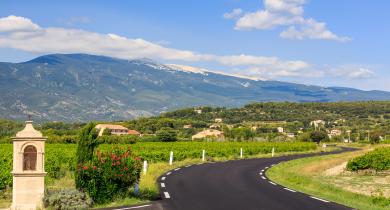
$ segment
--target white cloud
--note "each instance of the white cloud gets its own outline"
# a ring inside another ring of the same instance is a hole
[[[341,42],[350,41],[350,38],[345,36],[341,37],[336,35],[327,29],[326,24],[327,23],[321,22],[317,22],[316,20],[312,19],[307,19],[304,24],[300,25],[299,28],[298,28],[294,26],[290,26],[287,30],[283,31],[280,35],[282,38],[295,39],[301,40],[305,38],[314,39],[322,39],[339,41]]]
[[[126,59],[143,58],[145,57],[160,60],[168,61],[207,62],[215,62],[227,66],[241,68],[259,68],[274,71],[298,72],[302,70],[306,71],[311,66],[304,61],[298,60],[283,60],[273,57],[246,55],[226,55],[222,56],[218,55],[197,53],[187,50],[183,50],[165,47],[158,44],[141,39],[134,39],[121,36],[111,33],[107,34],[103,34],[82,30],[75,29],[55,28],[50,27],[46,28],[41,27],[34,23],[29,19],[23,17],[9,16],[10,17],[0,18],[0,30],[8,33],[0,33],[0,47],[5,48],[10,48],[39,54],[56,53],[86,53],[116,57]]]
[[[230,12],[229,13],[225,13],[223,14],[223,18],[228,19],[234,19],[240,16],[242,13],[243,12],[242,9],[238,8],[234,9]]]
[[[253,29],[264,30],[282,26],[288,27],[289,28],[280,33],[280,37],[284,38],[301,40],[306,38],[339,41],[343,42],[352,40],[349,37],[336,35],[327,28],[325,22],[319,22],[312,18],[305,19],[303,16],[304,11],[303,6],[306,2],[305,0],[264,0],[264,9],[253,12],[248,12],[241,16],[242,11],[236,16],[237,20],[234,29],[239,30],[249,30]]]
[[[26,32],[38,30],[40,29],[38,25],[35,24],[29,19],[22,17],[14,16],[12,15],[4,18],[0,18],[0,32],[6,32],[10,33],[21,32]]]
[[[342,77],[350,79],[369,79],[375,77],[375,72],[369,68],[364,66],[354,65],[344,65],[337,68],[333,68],[329,70],[330,76],[337,77]]]

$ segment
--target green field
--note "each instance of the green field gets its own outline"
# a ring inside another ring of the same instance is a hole
[[[317,148],[316,144],[299,142],[293,143],[269,142],[260,143],[256,142],[172,142],[168,143],[160,142],[146,142],[128,145],[122,144],[112,145],[100,145],[99,149],[103,150],[107,150],[114,147],[125,148],[131,147],[134,154],[151,163],[162,162],[168,161],[170,151],[174,151],[174,160],[178,161],[186,159],[197,159],[201,158],[202,149],[206,150],[207,157],[212,158],[219,158],[223,157],[227,158],[238,157],[240,153],[240,148],[243,148],[244,156],[250,156],[271,153],[273,147],[276,152],[301,152],[313,150]],[[47,144],[45,155],[45,170],[48,172],[47,181],[50,182],[54,179],[58,179],[64,176],[67,171],[73,171],[75,167],[75,160],[76,144]],[[0,144],[0,190],[12,183],[12,178],[10,173],[12,169],[12,144]]]

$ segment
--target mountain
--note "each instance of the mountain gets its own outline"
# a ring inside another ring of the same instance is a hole
[[[365,91],[349,88],[312,86],[274,81],[267,81],[205,70],[177,65],[162,65],[147,59],[125,60],[108,57],[83,54],[52,54],[39,57],[30,61],[19,63],[0,63],[0,118],[25,119],[27,114],[31,114],[35,120],[85,121],[92,120],[118,120],[155,115],[165,111],[182,107],[206,105],[236,107],[252,102],[269,101],[322,101],[390,100],[390,93],[382,91]]]

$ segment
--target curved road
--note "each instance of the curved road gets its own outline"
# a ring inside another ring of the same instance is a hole
[[[270,181],[264,175],[266,170],[274,165],[284,161],[305,157],[314,156],[319,154],[307,154],[305,155],[295,155],[272,158],[250,159],[229,161],[220,163],[207,163],[199,165],[193,165],[173,170],[162,176],[158,179],[162,198],[158,203],[159,208],[166,210],[274,210],[301,210],[352,209],[347,207],[285,188]],[[342,148],[342,151],[338,151],[329,153],[322,153],[321,155],[338,153],[355,150],[350,148]]]

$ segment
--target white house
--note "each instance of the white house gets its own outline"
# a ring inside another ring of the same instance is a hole
[[[112,135],[126,135],[130,133],[128,133],[129,129],[121,125],[111,124],[99,124],[94,127],[99,131],[99,136],[102,136],[105,129],[109,129]]]
[[[224,133],[218,130],[208,129],[203,131],[202,131],[192,136],[192,140],[206,138],[210,137],[214,137],[218,139],[223,139],[224,137]]]

